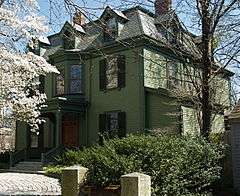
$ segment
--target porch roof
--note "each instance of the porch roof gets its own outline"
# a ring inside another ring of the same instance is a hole
[[[41,112],[44,113],[55,112],[59,111],[72,112],[76,112],[80,113],[85,112],[87,107],[89,104],[86,100],[85,102],[85,98],[75,97],[68,97],[62,96],[64,97],[56,97],[51,99],[46,102],[47,107],[43,108]]]

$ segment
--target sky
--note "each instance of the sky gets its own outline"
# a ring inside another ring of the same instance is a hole
[[[151,3],[145,3],[149,1],[145,0],[134,0],[136,1],[130,0],[73,0],[76,4],[80,6],[81,7],[88,8],[90,9],[84,9],[89,18],[94,19],[95,19],[101,15],[106,6],[110,6],[121,10],[125,8],[135,6],[140,4],[146,8],[152,10],[153,12],[153,4]],[[64,6],[63,0],[51,0],[55,2],[53,3],[48,3],[52,1],[50,0],[38,0],[38,1],[40,8],[40,15],[44,15],[47,19],[48,25],[50,28],[48,35],[51,34],[59,32],[59,31],[62,27],[65,21],[69,21],[71,17],[70,16],[69,11],[66,10]],[[191,23],[190,21],[190,17],[186,17],[187,16],[185,13],[185,18],[179,11],[179,16],[186,26]],[[184,5],[176,5],[177,0],[173,1],[173,3],[176,3],[172,6],[179,9],[179,7],[184,7]]]
[[[121,10],[139,5],[140,5],[154,12],[153,7],[153,3],[145,3],[149,1],[147,0],[94,0],[72,0],[80,7],[84,7],[84,9],[89,18],[94,19],[96,19],[96,17],[99,17],[106,7],[106,6],[110,6],[114,8],[115,9]],[[58,32],[66,20],[70,20],[70,16],[69,11],[65,9],[64,5],[63,0],[51,0],[55,2],[53,3],[48,3],[52,1],[50,0],[38,0],[38,1],[40,8],[40,15],[44,15],[48,20],[48,25],[49,25],[51,29],[50,33],[54,33]],[[186,21],[186,19],[180,18],[184,21]],[[176,5],[173,6],[176,7]]]
[[[49,0],[38,0],[38,1],[40,8],[40,15],[44,15],[47,19],[50,30],[49,34],[58,32],[59,31],[66,20],[71,20],[70,14],[68,12],[65,8],[63,2],[63,0],[55,0],[54,4],[49,3]],[[77,5],[86,7],[91,9],[86,10],[88,13],[89,17],[94,18],[102,13],[104,9],[107,5],[117,6],[121,3],[117,0],[114,0],[110,1],[106,0],[105,3],[99,2],[103,0],[87,0],[83,6],[83,4],[84,0],[76,0],[74,1]],[[91,11],[91,15],[89,14]]]

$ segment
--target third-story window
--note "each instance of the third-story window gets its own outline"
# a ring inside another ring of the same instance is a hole
[[[111,17],[107,19],[105,23],[106,23],[105,26],[103,35],[104,39],[105,42],[114,41],[117,36],[118,32],[118,24],[116,18],[112,17]]]
[[[64,70],[60,70],[60,75],[59,73],[56,77],[56,95],[61,95],[65,93],[64,87],[65,89],[64,74]]]
[[[117,88],[121,88],[125,87],[125,66],[126,68],[125,61],[125,56],[119,55],[117,56],[111,56],[100,61],[100,77],[99,75],[100,83],[100,90],[107,90]]]
[[[72,65],[70,69],[71,69],[70,72],[70,92],[71,94],[80,93],[82,92],[81,85],[82,87],[82,81],[81,83],[82,75],[82,70],[80,65]]]

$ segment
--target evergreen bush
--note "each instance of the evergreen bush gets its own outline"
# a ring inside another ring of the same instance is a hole
[[[186,195],[205,195],[209,190],[210,186],[220,178],[221,174],[220,160],[223,158],[225,150],[223,146],[207,142],[202,138],[169,136],[135,135],[131,135],[125,138],[119,139],[118,138],[107,141],[101,146],[98,145],[93,147],[87,148],[81,151],[68,151],[58,159],[58,165],[65,166],[79,164],[89,169],[89,177],[88,181],[89,185],[99,186],[100,187],[120,184],[120,177],[122,175],[134,172],[141,172],[151,176],[152,182],[152,189],[153,195],[181,196]]]

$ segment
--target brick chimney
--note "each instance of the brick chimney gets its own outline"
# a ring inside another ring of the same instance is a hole
[[[156,0],[155,3],[155,13],[157,16],[163,14],[168,13],[166,12],[170,11],[172,4],[172,0]]]
[[[84,15],[81,11],[76,11],[74,14],[73,19],[73,23],[76,24],[77,24],[81,26],[85,24],[86,20],[86,19]]]

